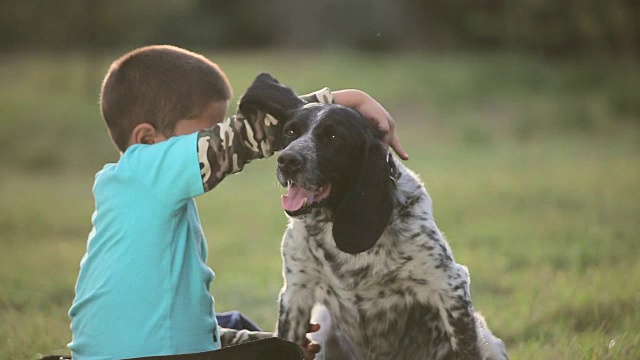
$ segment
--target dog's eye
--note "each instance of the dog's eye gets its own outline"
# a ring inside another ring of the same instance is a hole
[[[330,132],[326,132],[323,137],[325,141],[330,142],[334,142],[338,140],[339,140],[339,138],[337,134],[335,132],[331,131]]]
[[[287,128],[289,129],[285,129],[284,134],[287,137],[295,137],[297,136],[297,132],[292,128]]]

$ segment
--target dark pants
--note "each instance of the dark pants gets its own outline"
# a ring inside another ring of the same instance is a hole
[[[300,347],[295,344],[281,339],[273,338],[258,340],[224,348],[219,350],[194,354],[190,354],[146,357],[136,359],[141,360],[221,360],[267,360],[271,359],[286,360],[299,360],[303,359],[303,354]],[[235,311],[215,314],[219,325],[218,326],[238,330],[261,331],[259,327],[246,317],[237,311]],[[41,359],[44,360],[57,360],[68,359],[68,357],[58,356],[48,356]]]
[[[194,354],[190,354],[163,356],[157,356],[134,359],[137,360],[268,360],[272,359],[277,360],[302,360],[304,357],[302,350],[298,345],[278,338],[268,338],[244,343],[212,351]]]
[[[249,319],[242,314],[238,311],[228,311],[230,312],[218,313],[216,314],[216,318],[219,326],[225,328],[240,330],[259,331],[263,331]]]

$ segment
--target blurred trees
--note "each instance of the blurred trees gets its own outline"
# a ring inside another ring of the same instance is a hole
[[[101,1],[76,0],[2,0],[0,15],[0,49],[24,49],[37,48],[56,49],[130,47],[154,43],[170,43],[202,48],[282,47],[289,48],[347,47],[363,50],[387,50],[424,48],[448,50],[473,49],[501,49],[531,52],[553,56],[600,53],[637,57],[640,52],[640,0],[330,0],[318,1],[274,0],[123,0]]]

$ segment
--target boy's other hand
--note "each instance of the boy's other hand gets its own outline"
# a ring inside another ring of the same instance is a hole
[[[309,339],[305,338],[304,344],[300,344],[303,350],[305,360],[311,360],[315,359],[316,354],[320,351],[321,347],[320,344],[314,341],[310,341]],[[308,333],[312,333],[317,331],[321,328],[319,324],[309,324],[309,328]]]
[[[385,145],[390,146],[399,157],[404,160],[408,160],[409,156],[403,148],[395,131],[396,124],[394,120],[384,107],[369,95],[359,90],[350,89],[332,92],[334,100],[337,104],[349,107],[359,112],[364,116],[376,124],[378,128],[384,133],[382,141]]]

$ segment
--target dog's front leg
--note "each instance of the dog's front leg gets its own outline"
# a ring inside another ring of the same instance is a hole
[[[283,266],[284,284],[279,297],[279,312],[276,332],[276,336],[299,344],[303,343],[309,328],[309,324],[311,315],[311,311],[315,303],[315,299],[314,294],[316,286],[310,275],[312,269],[306,268],[310,262],[308,250],[301,243],[296,243],[289,229],[285,234],[283,241],[283,258],[284,262]]]
[[[313,292],[299,286],[302,284],[286,284],[280,293],[278,322],[276,331],[277,337],[285,339],[298,344],[302,344],[309,330],[311,311],[314,304],[313,296]]]
[[[474,309],[471,301],[469,289],[469,277],[468,272],[465,267],[455,263],[451,263],[446,281],[446,286],[438,291],[440,305],[439,310],[449,336],[454,354],[454,358],[458,360],[472,360],[482,359],[478,343],[478,336],[476,328]]]

